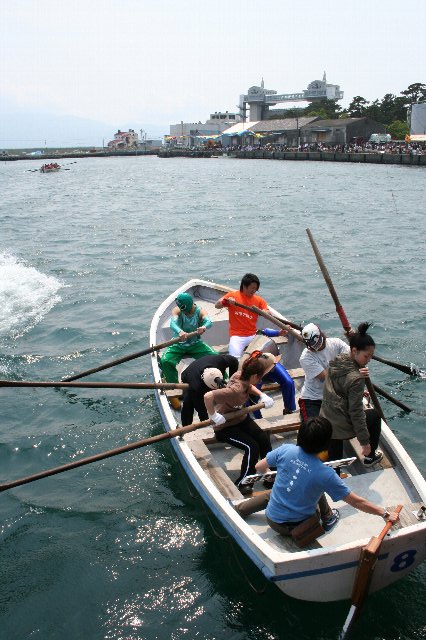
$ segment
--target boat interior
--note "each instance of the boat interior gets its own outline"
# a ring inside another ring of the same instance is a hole
[[[421,505],[420,497],[406,477],[405,471],[394,461],[391,450],[383,443],[379,444],[384,455],[381,462],[369,468],[362,463],[363,456],[358,442],[356,438],[345,443],[344,458],[355,457],[354,461],[340,470],[346,475],[345,481],[352,491],[391,510],[398,504],[405,506],[395,528],[407,527],[420,521],[416,515]],[[184,439],[202,468],[226,500],[234,505],[246,499],[234,484],[239,474],[242,456],[239,450],[229,445],[217,442],[212,427],[207,427],[185,434]],[[339,525],[323,535],[307,549],[335,546],[350,543],[355,538],[368,538],[378,533],[377,516],[362,513],[344,502],[335,503],[327,496],[330,506],[340,509]],[[275,400],[271,409],[262,409],[262,419],[255,419],[262,429],[269,432],[273,449],[285,443],[295,443],[300,422],[299,410],[291,414],[283,415],[283,401],[278,384],[266,384],[262,389]],[[202,338],[219,352],[226,353],[228,338],[228,314],[226,309],[216,309],[214,303],[223,293],[201,286],[189,291],[198,305],[205,309],[214,324]],[[296,391],[296,405],[303,383],[304,373],[299,364],[299,359],[303,346],[292,336],[274,338],[282,357],[281,361],[294,380]],[[300,550],[291,539],[279,535],[268,526],[263,510],[247,517],[246,521],[259,536],[280,551],[296,552]],[[171,338],[169,326],[170,313],[172,304],[163,313],[158,333],[158,342]],[[254,495],[265,490],[261,480],[254,485]],[[185,359],[177,366],[180,374],[189,363],[191,359]],[[182,396],[180,390],[166,391],[168,398]],[[263,317],[258,318],[258,328],[271,326]],[[173,410],[176,421],[180,426],[180,412]],[[199,419],[195,413],[194,422]]]

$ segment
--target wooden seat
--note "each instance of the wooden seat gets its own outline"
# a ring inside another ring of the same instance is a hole
[[[223,496],[230,500],[241,500],[242,495],[223,469],[219,466],[212,453],[205,444],[203,440],[195,440],[187,442],[189,446],[201,467],[207,474]]]

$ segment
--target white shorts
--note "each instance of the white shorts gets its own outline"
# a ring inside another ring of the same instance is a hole
[[[231,336],[230,338],[228,350],[229,354],[238,358],[242,355],[245,348],[248,344],[252,341],[256,334],[250,336]]]

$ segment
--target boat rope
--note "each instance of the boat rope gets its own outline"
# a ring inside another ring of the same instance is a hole
[[[229,544],[232,550],[233,555],[236,563],[240,572],[252,590],[258,595],[263,595],[266,591],[269,582],[265,577],[265,582],[263,587],[259,589],[253,584],[247,573],[241,563],[238,557],[235,544],[232,538],[229,538]],[[231,560],[229,557],[229,565],[231,569],[233,568],[231,564]]]
[[[262,595],[265,593],[269,581],[265,577],[265,583],[263,587],[259,589],[253,584],[243,567],[237,555],[236,545],[232,537],[228,534],[223,535],[218,532],[211,518],[208,510],[204,502],[198,493],[193,491],[184,473],[181,477],[186,487],[189,496],[199,502],[206,518],[214,535],[220,540],[227,541],[231,549],[237,565],[240,572],[252,590],[258,595]],[[172,458],[181,466],[181,464],[173,449],[171,449]],[[228,559],[229,565],[234,574],[237,575],[231,563],[230,555],[228,555]]]

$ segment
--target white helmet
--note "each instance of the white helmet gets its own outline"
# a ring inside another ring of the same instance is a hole
[[[308,348],[315,351],[319,350],[323,345],[325,337],[321,331],[318,325],[310,323],[304,327],[302,331],[302,336],[303,340]]]
[[[201,377],[204,383],[208,388],[212,389],[216,389],[223,386],[223,374],[219,369],[215,368],[207,368],[202,372]]]

